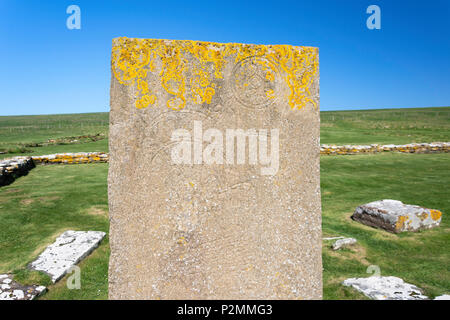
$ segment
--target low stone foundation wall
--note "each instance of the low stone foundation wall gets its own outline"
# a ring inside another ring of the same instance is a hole
[[[7,185],[13,182],[16,178],[27,174],[31,169],[35,167],[35,163],[31,157],[15,157],[10,159],[0,160],[0,186]]]
[[[450,142],[435,142],[433,143],[414,143],[402,145],[393,145],[395,144],[383,145],[374,144],[368,145],[342,145],[344,146],[328,145],[322,144],[320,149],[320,153],[326,155],[344,155],[353,154],[368,153],[391,152],[414,153],[433,153],[450,152]]]
[[[98,152],[90,152],[86,153],[68,153],[37,156],[20,156],[8,159],[0,160],[0,186],[9,185],[17,178],[26,174],[38,164],[72,164],[95,163],[103,163],[108,162],[109,158],[108,153]]]
[[[102,152],[82,152],[78,153],[66,153],[36,156],[20,156],[9,159],[0,160],[0,186],[8,185],[13,182],[16,178],[27,174],[29,170],[35,167],[35,164],[72,164],[95,163],[105,163],[109,161],[109,154]],[[325,155],[346,155],[366,153],[394,152],[411,153],[433,153],[450,152],[450,142],[436,142],[434,143],[414,143],[403,145],[380,145],[376,144],[368,145],[344,145],[342,146],[322,144],[320,148],[320,154]]]
[[[104,162],[108,162],[110,156],[106,153],[100,152],[90,152],[86,153],[69,153],[57,154],[38,156],[32,156],[32,158],[36,164],[76,164],[87,163]]]

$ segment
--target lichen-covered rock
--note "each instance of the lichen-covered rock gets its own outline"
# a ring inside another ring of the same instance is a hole
[[[393,145],[395,144],[383,145],[374,144],[368,145],[343,145],[339,146],[322,144],[320,149],[320,153],[326,155],[343,155],[354,154],[367,153],[390,152],[413,153],[429,153],[450,152],[450,142],[436,142],[432,143],[414,143],[402,145]]]
[[[35,167],[35,163],[31,157],[18,156],[13,158],[9,159],[0,160],[0,186],[8,185],[14,181],[18,177],[26,175],[29,171]]]
[[[68,153],[54,154],[38,156],[34,156],[32,157],[35,162],[39,164],[76,164],[89,163],[108,162],[109,158],[109,154],[102,152],[81,152],[77,153]]]
[[[377,276],[373,276],[366,278],[352,278],[345,280],[342,284],[346,286],[350,286],[361,292],[369,298],[379,300],[425,300],[429,298],[421,293],[423,292],[417,287],[411,284],[404,282],[401,278],[390,276],[385,277]]]
[[[354,220],[370,226],[383,229],[394,233],[398,233],[406,231],[417,231],[421,229],[428,229],[434,227],[439,226],[442,218],[442,212],[438,210],[426,208],[420,206],[404,204],[400,201],[387,199],[387,200],[374,201],[357,207],[351,218]]]
[[[46,291],[46,287],[42,286],[34,285],[29,285],[25,286],[18,283],[13,280],[11,274],[0,274],[0,300],[32,300],[34,299]]]
[[[333,251],[334,250],[338,250],[344,247],[346,247],[354,244],[358,241],[356,239],[352,238],[346,238],[342,239],[338,239],[332,246]]]
[[[72,231],[70,230],[65,232],[56,239],[54,243],[47,247],[43,253],[34,261],[30,264],[30,268],[35,270],[42,271],[51,276],[53,284],[54,283],[64,276],[72,267],[83,259],[93,251],[99,244],[104,237],[106,233],[98,231]]]

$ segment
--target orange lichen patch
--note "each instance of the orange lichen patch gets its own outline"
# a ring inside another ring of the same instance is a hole
[[[234,57],[234,62],[238,63],[252,56],[265,58],[255,61],[261,64],[266,72],[266,79],[274,82],[275,76],[272,65],[275,65],[285,72],[284,80],[291,92],[289,96],[289,104],[292,109],[300,109],[308,103],[312,103],[316,107],[316,102],[312,98],[309,90],[318,71],[318,49],[308,47],[295,47],[287,45],[252,45],[232,43],[226,44],[220,44],[211,42],[189,41],[171,41],[151,39],[130,39],[123,37],[114,40],[112,51],[112,70],[116,79],[123,85],[132,85],[136,83],[140,96],[152,94],[150,89],[144,84],[147,73],[155,73],[155,60],[159,59],[162,65],[159,75],[162,87],[173,97],[167,101],[167,107],[174,110],[180,110],[184,108],[188,99],[195,104],[205,103],[210,104],[216,92],[214,80],[223,78],[222,72],[227,57]],[[139,96],[135,106],[141,109],[148,106]],[[189,64],[186,58],[188,55],[193,58],[195,63]],[[189,83],[185,77],[188,70],[191,75]],[[190,88],[188,93],[185,85],[189,84]]]
[[[108,154],[100,152],[93,152],[91,153],[65,154],[58,154],[42,156],[32,156],[33,161],[38,164],[41,163],[46,164],[50,163],[59,164],[68,164],[85,163],[104,162],[108,162]]]
[[[430,213],[431,217],[434,221],[436,221],[440,219],[442,215],[442,212],[438,210],[430,209]]]
[[[343,154],[341,155],[348,154],[366,153],[389,152],[412,153],[444,152],[449,152],[449,143],[440,143],[437,147],[427,143],[424,143],[419,145],[408,145],[394,146],[390,145],[350,146],[338,146],[322,145],[320,151],[321,154]]]
[[[397,221],[395,225],[395,229],[398,231],[402,230],[405,224],[405,223],[408,219],[408,217],[406,216],[399,216]]]

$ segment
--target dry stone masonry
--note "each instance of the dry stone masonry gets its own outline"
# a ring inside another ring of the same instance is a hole
[[[95,231],[75,231],[69,230],[60,235],[55,241],[54,243],[47,247],[43,253],[34,261],[29,265],[30,269],[46,272],[50,276],[53,283],[54,283],[63,277],[71,268],[82,260],[92,252],[100,243],[105,236],[105,232]]]
[[[35,167],[35,165],[31,157],[17,157],[10,159],[0,160],[0,186],[7,185],[11,183],[17,178],[24,175],[28,174],[31,169]]]
[[[317,48],[280,45],[223,44],[209,42],[118,38],[113,40],[111,88],[109,194],[111,252],[109,268],[109,294],[112,299],[317,299],[322,298],[321,217],[319,174],[319,64]]]
[[[66,153],[36,156],[20,156],[9,159],[0,160],[0,187],[12,183],[17,178],[26,174],[38,164],[73,164],[96,163],[103,163],[108,162],[110,156],[106,153],[100,152],[82,152],[78,153]]]
[[[110,156],[106,153],[100,152],[81,152],[79,153],[68,153],[56,154],[37,156],[32,156],[33,161],[37,164],[76,164],[89,163],[108,162]]]
[[[339,146],[335,145],[330,145],[322,144],[320,148],[320,153],[326,155],[346,155],[366,153],[394,152],[409,153],[435,153],[450,152],[450,142],[434,142],[432,143],[414,143],[402,145],[393,145],[395,144],[383,145],[374,144],[368,145],[343,145]]]
[[[403,204],[402,201],[386,199],[365,204],[357,207],[351,218],[354,220],[370,226],[383,229],[394,233],[398,233],[406,231],[417,231],[421,229],[427,229],[439,226],[442,218],[442,212],[438,210],[425,208],[420,206]]]

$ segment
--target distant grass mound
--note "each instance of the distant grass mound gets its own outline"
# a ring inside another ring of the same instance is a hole
[[[321,143],[326,144],[405,144],[413,142],[434,142],[438,141],[445,142],[450,141],[450,107],[438,107],[432,108],[390,109],[352,111],[339,111],[321,112]]]
[[[109,113],[86,113],[81,114],[42,115],[32,116],[0,116],[0,152],[4,152],[0,157],[3,158],[18,155],[39,155],[63,152],[79,152],[108,151],[108,133]]]
[[[450,141],[450,107],[440,107],[436,108],[396,109],[349,111],[329,111],[321,112],[321,144],[404,144],[412,142],[419,142]],[[87,113],[81,114],[45,115],[31,116],[0,116],[0,159],[17,155],[39,155],[64,152],[91,152],[95,151],[108,152],[108,133],[109,113]],[[101,137],[97,139],[92,137]]]

